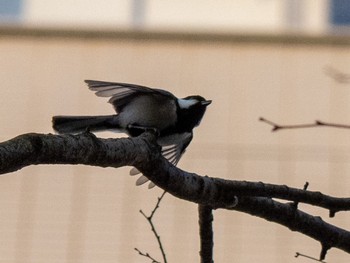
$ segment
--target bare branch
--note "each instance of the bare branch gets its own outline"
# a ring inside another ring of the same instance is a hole
[[[213,219],[212,208],[209,206],[199,205],[198,208],[199,219],[200,233],[201,248],[200,249],[201,263],[213,263],[213,248],[214,244],[213,239],[213,230],[212,225]]]
[[[89,133],[78,135],[67,135],[63,136],[32,134],[21,135],[9,141],[0,144],[0,173],[12,172],[29,165],[46,164],[81,164],[105,167],[119,167],[127,165],[134,166],[157,185],[169,193],[181,199],[216,208],[223,208],[248,213],[285,226],[293,231],[297,231],[319,241],[324,249],[322,255],[331,247],[335,247],[350,253],[350,232],[327,223],[320,218],[305,213],[289,204],[284,204],[271,199],[276,198],[288,200],[294,202],[302,202],[326,208],[334,212],[344,210],[350,210],[350,198],[337,198],[324,195],[320,193],[263,183],[233,181],[216,178],[204,177],[178,169],[161,156],[160,149],[156,142],[156,136],[150,132],[136,138],[112,139],[100,139]]]
[[[324,260],[328,251],[332,246],[327,242],[325,243],[321,243],[322,245],[320,256],[320,261]]]
[[[324,73],[335,81],[342,84],[346,84],[349,83],[350,79],[350,74],[347,74],[329,65],[328,65],[324,67]]]
[[[155,136],[149,133],[145,134],[145,136],[132,139],[127,138],[117,139],[106,139],[98,138],[92,133],[87,132],[77,135],[66,135],[38,134],[32,133],[21,135],[3,143],[0,143],[0,174],[2,174],[16,171],[30,165],[47,164],[80,164],[104,167],[120,167],[144,161],[152,155],[155,159],[160,153],[159,146],[157,146]]]
[[[164,191],[160,197],[159,196],[156,204],[149,217],[151,219],[152,219],[156,211],[159,207],[160,203],[165,195],[166,193],[166,191]]]
[[[29,165],[46,164],[81,164],[105,167],[119,167],[128,165],[135,166],[158,186],[177,197],[200,204],[209,205],[215,208],[232,208],[236,202],[236,196],[254,196],[275,198],[304,203],[325,208],[334,212],[350,210],[350,198],[337,198],[325,195],[319,192],[306,191],[285,186],[243,181],[226,180],[218,178],[204,177],[191,173],[186,172],[172,165],[162,157],[154,135],[148,133],[136,138],[108,139],[101,139],[88,132],[80,135],[55,135],[25,134],[0,144],[0,174],[17,170]]]
[[[310,256],[303,254],[302,254],[298,252],[297,251],[295,256],[296,258],[300,256],[303,257],[316,261],[324,263],[326,263],[326,262]]]
[[[149,253],[144,253],[139,250],[140,249],[134,248],[138,253],[138,254],[142,256],[150,259],[151,261],[152,259],[152,263],[160,263],[160,262],[156,260],[151,256],[150,255]]]
[[[186,172],[172,165],[161,156],[160,148],[156,143],[156,137],[149,132],[137,138],[101,139],[90,133],[84,133],[77,135],[59,135],[27,134],[19,136],[6,142],[0,143],[0,174],[15,171],[29,165],[46,164],[80,164],[107,167],[135,166],[139,170],[157,185],[168,192],[182,199],[204,205],[208,205],[214,208],[232,208],[236,202],[236,196],[254,196],[275,198],[304,203],[325,208],[333,212],[350,210],[350,198],[337,198],[325,195],[319,192],[314,192],[277,185],[243,181],[226,180],[218,178],[203,177],[193,173]]]
[[[282,225],[293,231],[297,231],[306,235],[320,242],[322,246],[321,260],[323,260],[322,256],[325,255],[326,250],[335,247],[347,252],[350,253],[350,232],[330,224],[324,221],[319,217],[311,215],[294,208],[293,205],[281,203],[268,198],[250,197],[241,197],[239,203],[234,209],[235,210],[251,214]]]
[[[272,121],[266,119],[262,117],[260,117],[259,120],[271,126],[272,126],[272,132],[278,131],[284,129],[296,129],[309,128],[326,127],[337,128],[350,129],[350,125],[340,124],[325,122],[319,120],[315,120],[315,122],[314,123],[304,124],[283,125],[278,124]]]
[[[165,251],[162,244],[159,234],[158,234],[154,225],[152,219],[155,213],[159,207],[159,205],[161,201],[166,193],[165,190],[160,197],[159,197],[155,207],[154,208],[151,213],[150,216],[148,216],[141,210],[139,211],[145,218],[150,225],[153,233],[156,238],[160,250],[164,261],[164,263],[168,263],[167,262]],[[147,254],[148,256],[148,253]]]
[[[268,124],[272,126],[272,132],[273,132],[284,129],[292,129],[309,128],[313,128],[318,126],[318,124],[317,123],[307,124],[288,125],[280,125],[276,123],[266,119],[262,117],[260,117],[259,120]]]

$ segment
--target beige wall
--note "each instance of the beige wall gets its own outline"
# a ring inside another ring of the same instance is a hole
[[[265,33],[269,32],[279,33],[294,30],[300,32],[316,34],[327,32],[328,24],[329,0],[267,0],[263,1],[255,0],[194,0],[190,1],[180,0],[163,1],[159,0],[102,0],[98,1],[70,0],[57,1],[53,0],[25,0],[22,20],[25,24],[39,26],[55,26],[73,28],[77,27],[90,28],[132,28],[134,25],[153,30],[175,30],[190,31],[197,30],[209,32],[258,32]],[[295,15],[295,9],[300,11]]]
[[[109,114],[113,112],[111,106],[88,90],[83,82],[84,78],[128,82],[164,88],[182,97],[192,94],[199,94],[213,101],[200,127],[195,130],[194,140],[179,165],[183,169],[208,176],[283,184],[301,188],[307,180],[311,189],[338,196],[349,196],[350,172],[350,149],[349,130],[321,128],[270,133],[270,127],[257,121],[260,116],[282,123],[307,123],[319,119],[333,122],[350,123],[350,83],[338,84],[324,74],[324,66],[329,65],[349,73],[350,53],[348,45],[311,44],[325,39],[302,39],[290,44],[278,38],[264,39],[257,37],[242,39],[232,38],[195,41],[179,37],[172,40],[160,37],[146,40],[116,35],[105,38],[81,38],[63,34],[59,37],[29,37],[36,32],[26,32],[27,36],[16,35],[10,36],[0,35],[0,72],[1,88],[0,119],[1,141],[26,132],[51,133],[51,116],[61,114]],[[137,210],[150,211],[162,191],[133,186],[136,180],[128,176],[128,168],[118,169],[58,165],[31,167],[0,177],[0,262],[146,262],[132,249],[136,247],[160,259],[156,244],[148,225]],[[317,257],[321,246],[315,241],[277,225],[244,214],[215,210],[215,262],[295,262],[294,253],[298,252]],[[167,194],[156,216],[156,222],[170,262],[198,262],[197,211],[196,205],[178,200]],[[300,206],[306,210],[342,227],[350,228],[348,215],[341,213],[334,219],[327,219],[327,211]],[[334,249],[329,252],[327,262],[348,262],[349,255]],[[103,136],[116,136],[106,132]],[[297,262],[310,262],[299,258]]]

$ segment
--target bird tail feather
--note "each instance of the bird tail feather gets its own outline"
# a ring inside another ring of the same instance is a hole
[[[54,116],[52,119],[53,129],[57,132],[62,134],[69,133],[76,133],[83,132],[89,130],[94,132],[114,129],[118,129],[117,120],[117,115],[109,115],[107,116]]]

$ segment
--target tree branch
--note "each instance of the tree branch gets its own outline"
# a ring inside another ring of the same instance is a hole
[[[345,84],[349,83],[350,79],[350,75],[339,70],[335,68],[330,65],[328,65],[324,67],[324,73],[335,81],[341,84]]]
[[[350,232],[330,224],[322,220],[321,217],[313,216],[295,208],[294,203],[285,204],[275,201],[269,198],[259,197],[242,197],[234,209],[235,210],[247,213],[277,223],[286,227],[293,231],[296,231],[306,235],[320,242],[322,246],[322,252],[320,257],[320,261],[324,259],[326,251],[333,247],[337,248],[350,253]]]
[[[201,263],[213,263],[213,244],[214,246],[213,239],[213,230],[212,225],[213,219],[212,208],[209,206],[202,205],[198,205],[199,223],[200,229],[199,233],[200,231],[201,250],[200,248]]]
[[[327,127],[335,128],[350,129],[350,125],[333,123],[326,122],[318,120],[314,120],[316,121],[313,123],[300,124],[284,125],[278,124],[272,121],[266,119],[262,117],[260,117],[259,120],[271,126],[272,126],[272,132],[273,132],[285,129],[295,129],[308,128]]]
[[[144,217],[150,225],[151,226],[151,230],[153,233],[156,239],[159,246],[159,248],[161,252],[163,260],[164,263],[167,263],[167,260],[164,248],[163,247],[160,237],[156,229],[152,220],[155,213],[159,207],[159,205],[161,201],[166,193],[165,190],[160,197],[159,197],[155,207],[154,208],[151,213],[150,216],[148,216],[141,210],[139,211]],[[148,252],[147,255],[149,256]],[[153,257],[152,259],[154,260]]]
[[[298,252],[296,252],[295,258],[300,257],[298,256],[303,257],[304,257],[311,260],[317,261],[322,263],[326,263],[325,261],[318,259],[317,259],[313,257],[311,257],[307,255],[302,254]]]
[[[134,250],[138,252],[138,254],[151,260],[152,262],[153,263],[160,263],[160,262],[153,258],[149,253],[145,253],[141,251],[137,248],[134,248]]]
[[[322,245],[322,257],[331,246],[338,248],[350,253],[350,232],[324,222],[321,218],[312,216],[299,210],[293,204],[285,204],[272,200],[272,198],[286,199],[295,202],[301,202],[323,207],[332,211],[349,210],[350,202],[349,198],[336,198],[324,195],[320,193],[269,184],[233,181],[216,178],[204,177],[178,169],[161,156],[160,148],[156,143],[156,136],[150,133],[146,133],[136,138],[110,139],[100,139],[90,133],[85,133],[78,135],[59,135],[25,134],[0,144],[0,173],[12,172],[29,165],[46,164],[81,164],[105,167],[119,167],[129,165],[134,166],[157,185],[169,193],[181,199],[216,208],[224,208],[248,213],[285,226],[293,231],[297,231],[318,240]]]
[[[235,205],[236,196],[254,196],[275,198],[304,203],[325,208],[333,212],[350,210],[350,198],[338,198],[325,195],[319,192],[315,192],[283,186],[258,182],[227,180],[218,178],[204,177],[191,173],[186,172],[170,164],[166,159],[161,156],[160,148],[156,143],[156,138],[154,134],[148,133],[135,138],[107,139],[97,138],[93,133],[84,133],[77,135],[25,134],[0,144],[0,174],[16,171],[29,165],[48,164],[80,164],[103,167],[111,167],[134,166],[157,185],[168,192],[182,199],[200,204],[208,205],[214,208],[229,208]]]

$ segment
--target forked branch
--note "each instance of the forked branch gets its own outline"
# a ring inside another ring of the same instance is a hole
[[[152,233],[153,233],[156,239],[163,258],[163,262],[166,263],[167,263],[166,255],[159,235],[152,220],[155,213],[159,207],[159,205],[161,201],[166,193],[165,190],[159,198],[154,208],[149,216],[148,216],[141,210],[139,211],[147,221],[150,224]],[[135,248],[139,253],[139,254],[144,256],[145,255],[149,258],[151,258],[154,262],[158,262],[159,261],[155,261],[147,252],[146,254],[142,253],[137,249]]]
[[[350,129],[350,125],[333,123],[326,122],[318,120],[315,120],[313,123],[297,124],[282,125],[266,119],[262,117],[260,117],[259,120],[271,126],[272,126],[272,132],[273,132],[285,129],[296,129],[311,128],[324,127],[339,128],[346,129]]]
[[[101,139],[89,133],[78,135],[61,135],[25,134],[0,144],[0,173],[12,172],[29,165],[48,164],[80,164],[104,167],[119,167],[129,165],[135,167],[162,189],[179,198],[216,209],[221,208],[240,211],[274,222],[304,234],[320,242],[323,248],[322,255],[330,248],[335,247],[350,253],[350,232],[325,222],[320,218],[306,213],[295,207],[294,202],[307,203],[326,208],[332,211],[350,210],[350,200],[346,198],[336,198],[310,191],[269,184],[240,181],[226,180],[218,178],[205,177],[186,172],[172,165],[161,156],[160,148],[156,142],[156,136],[150,132],[135,138],[111,139]],[[293,204],[277,202],[271,198],[286,199]]]

